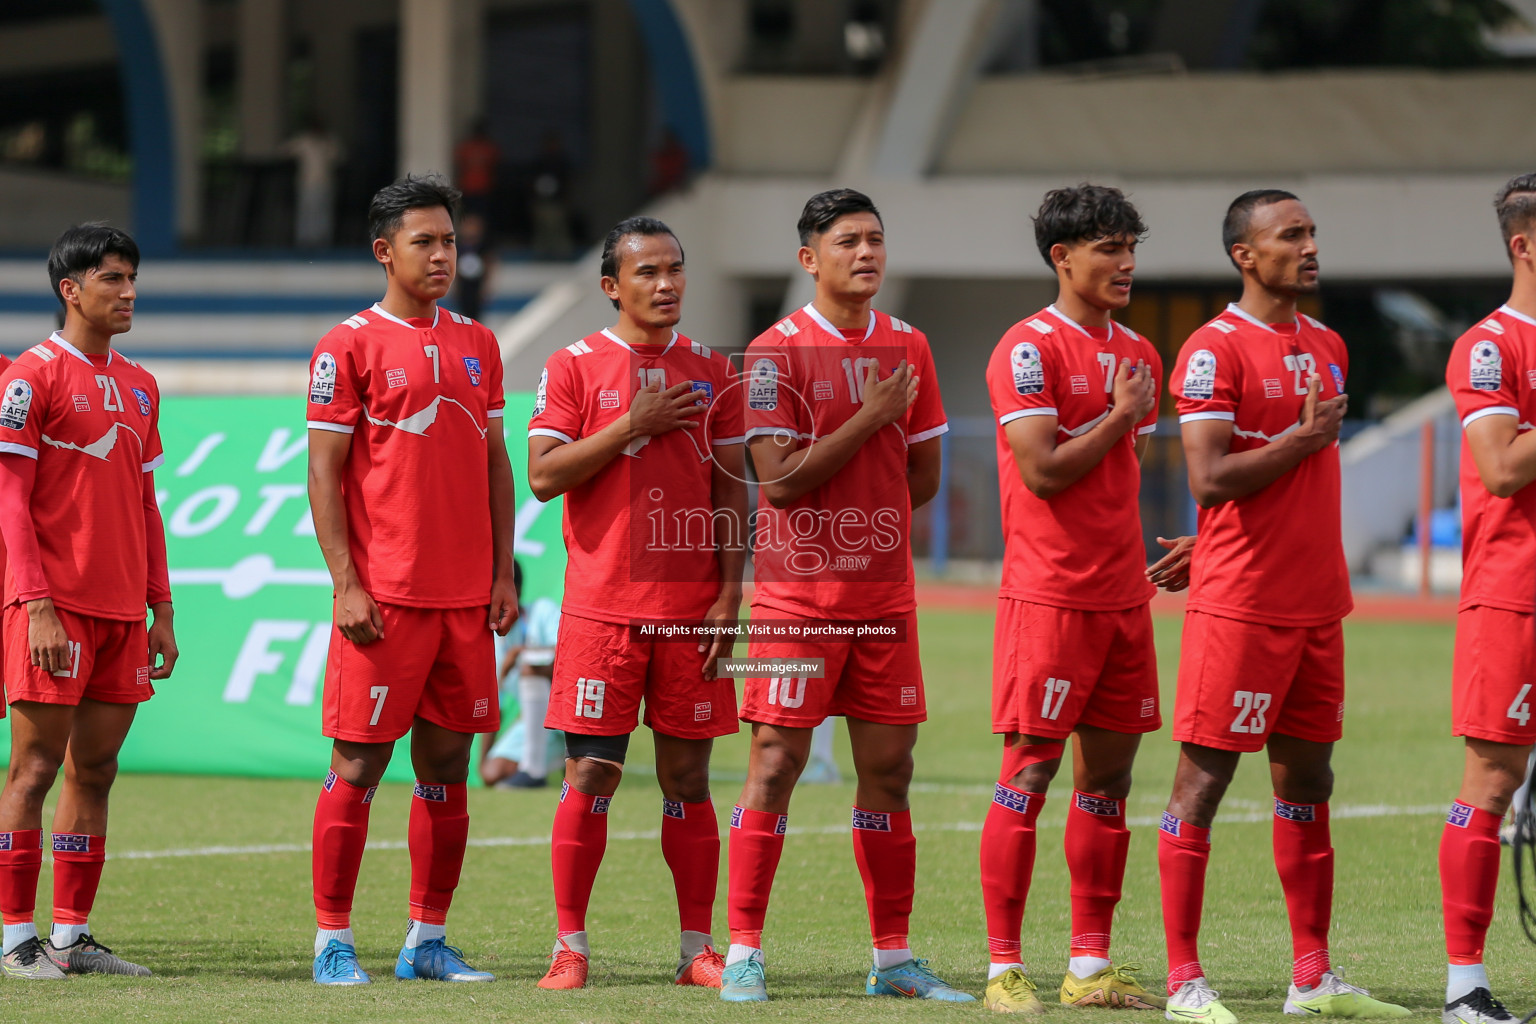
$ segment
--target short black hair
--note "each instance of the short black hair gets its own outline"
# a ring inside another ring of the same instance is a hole
[[[413,209],[426,209],[440,206],[447,210],[452,218],[456,216],[462,193],[438,175],[419,176],[407,175],[376,191],[370,203],[368,218],[371,239],[390,239],[400,229],[405,213]]]
[[[1106,238],[1129,237],[1139,242],[1147,233],[1147,228],[1135,207],[1120,189],[1085,182],[1076,186],[1053,189],[1046,194],[1036,215],[1032,217],[1037,247],[1047,266],[1055,269],[1050,253],[1055,244],[1067,245]]]
[[[1517,235],[1528,233],[1536,223],[1536,174],[1528,173],[1513,177],[1503,186],[1495,198],[1494,203],[1507,257],[1514,259],[1508,248],[1510,240]]]
[[[1224,252],[1236,268],[1237,264],[1230,253],[1234,245],[1248,240],[1252,214],[1258,208],[1289,200],[1299,200],[1297,195],[1285,190],[1269,188],[1248,191],[1235,198],[1229,206],[1222,225],[1222,239]]]
[[[801,245],[809,245],[813,236],[824,233],[835,221],[847,215],[859,213],[871,213],[883,224],[883,218],[870,197],[859,191],[849,188],[837,188],[815,194],[806,202],[797,225]]]
[[[606,278],[617,278],[620,260],[618,248],[623,239],[632,236],[650,236],[669,235],[677,243],[680,255],[684,253],[680,240],[667,224],[656,218],[642,215],[629,217],[617,223],[606,236],[601,253],[600,276]],[[611,300],[615,309],[621,308],[618,300]]]
[[[66,305],[60,291],[60,283],[67,278],[79,283],[85,274],[98,268],[108,255],[117,255],[129,262],[136,271],[140,262],[140,251],[134,239],[126,232],[101,222],[91,222],[67,228],[53,244],[47,263],[49,276],[54,295],[62,307]]]

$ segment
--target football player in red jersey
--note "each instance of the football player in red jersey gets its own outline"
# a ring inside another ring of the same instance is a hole
[[[68,229],[55,244],[48,260],[49,278],[66,314],[63,328],[26,352],[0,377],[0,534],[11,557],[4,601],[4,678],[12,712],[12,752],[0,806],[0,911],[4,924],[4,953],[0,968],[8,977],[60,979],[73,972],[149,975],[93,939],[88,920],[104,865],[109,796],[120,750],[140,704],[154,695],[151,681],[169,677],[176,659],[164,529],[155,496],[152,471],[164,462],[158,426],[160,402],[157,384],[148,372],[113,349],[113,337],[132,328],[139,249],[126,233],[97,223]],[[62,764],[65,778],[52,825],[54,896],[53,931],[44,947],[32,924],[42,852],[42,806]],[[146,632],[146,605],[154,617]]]
[[[585,922],[591,891],[606,848],[608,807],[621,780],[630,735],[643,719],[654,735],[657,779],[663,795],[661,844],[675,884],[681,931],[676,984],[719,987],[723,958],[714,950],[711,925],[719,862],[719,827],[710,796],[708,770],[713,738],[738,731],[734,682],[717,676],[715,658],[730,651],[730,640],[672,642],[647,636],[636,619],[735,626],[740,607],[746,510],[741,389],[726,357],[678,333],[686,281],[683,249],[671,229],[655,218],[635,217],[618,223],[604,240],[601,285],[618,312],[616,323],[553,354],[541,379],[529,432],[529,483],[537,498],[565,495],[563,529],[569,560],[546,726],[565,732],[568,760],[553,828],[551,859],[557,912],[557,935],[550,968],[539,987],[568,990],[585,985],[590,954]]]
[[[728,1001],[766,1001],[762,934],[772,882],[783,847],[791,792],[808,759],[813,729],[831,714],[846,717],[859,782],[852,817],[854,854],[865,890],[874,950],[867,993],[961,1002],[974,998],[943,983],[909,947],[908,932],[917,860],[908,797],[918,725],[926,716],[917,634],[909,528],[911,512],[938,492],[941,435],[948,429],[927,339],[912,326],[871,308],[886,271],[884,222],[870,198],[849,188],[813,195],[799,219],[800,266],[816,280],[815,300],[764,332],[748,349],[748,444],[761,489],[756,522],[754,624],[776,619],[796,629],[850,619],[886,634],[855,639],[753,640],[753,658],[824,659],[824,676],[748,677],[741,718],[753,724],[747,781],[730,825],[728,920],[731,938],[721,996]]]
[[[1223,245],[1243,279],[1243,297],[1188,338],[1169,381],[1178,406],[1191,490],[1200,508],[1182,645],[1173,737],[1182,744],[1172,794],[1159,831],[1159,860],[1169,967],[1167,1017],[1228,1024],[1235,1020],[1206,981],[1197,948],[1211,825],[1241,754],[1267,748],[1274,791],[1273,844],[1292,931],[1293,976],[1283,1010],[1291,1014],[1357,1017],[1405,1017],[1407,1009],[1374,999],[1331,972],[1328,946],[1334,859],[1328,820],[1332,744],[1342,736],[1344,696],[1342,619],[1353,607],[1341,536],[1338,432],[1347,404],[1348,353],[1339,335],[1297,309],[1298,300],[1318,291],[1317,226],[1296,195],[1266,188],[1235,198],[1223,222]]]
[[[314,818],[313,861],[317,931],[313,977],[317,983],[351,985],[370,981],[357,962],[350,916],[373,796],[398,740],[410,731],[415,784],[409,823],[411,878],[407,934],[395,966],[396,977],[468,982],[494,980],[446,942],[445,918],[460,876],[468,832],[466,784],[474,735],[497,728],[499,713],[491,629],[504,635],[518,615],[513,579],[513,482],[502,429],[502,367],[498,345],[487,327],[437,305],[452,285],[456,263],[453,212],[459,193],[436,179],[407,177],[378,191],[368,211],[375,258],[387,273],[384,299],[333,328],[315,347],[308,398],[309,492],[317,538],[336,589],[322,708],[324,734],[333,739],[333,755]]]
[[[1060,281],[1056,302],[1012,327],[997,345],[986,372],[996,425],[998,470],[1006,548],[994,652],[993,731],[1005,736],[1003,765],[981,838],[981,875],[991,961],[985,1002],[999,1012],[1039,1012],[1042,1008],[1022,963],[1020,930],[1035,857],[1037,821],[1049,784],[1061,767],[1065,739],[1075,737],[1073,787],[1064,840],[1071,879],[1071,957],[1060,993],[1061,1003],[1153,1009],[1164,1003],[1135,980],[1134,965],[1112,966],[1108,956],[1113,915],[1121,896],[1129,838],[1124,805],[1141,736],[1160,727],[1156,663],[1149,603],[1156,581],[1182,590],[1193,538],[1161,542],[1173,550],[1148,571],[1139,511],[1140,463],[1156,425],[1162,360],[1151,344],[1110,317],[1129,303],[1137,243],[1146,230],[1136,209],[1118,189],[1087,184],[1048,192],[1034,222],[1037,247]]]
[[[1463,576],[1458,616],[1452,692],[1453,734],[1465,737],[1465,764],[1461,787],[1444,827],[1439,855],[1445,932],[1449,964],[1444,1020],[1448,1024],[1504,1024],[1515,1019],[1492,995],[1484,965],[1484,946],[1494,910],[1500,859],[1499,825],[1525,775],[1536,732],[1532,694],[1536,671],[1536,597],[1531,582],[1536,573],[1536,474],[1536,343],[1536,174],[1511,178],[1494,201],[1513,277],[1509,301],[1466,332],[1454,346],[1445,375],[1464,428],[1459,477],[1463,509]]]

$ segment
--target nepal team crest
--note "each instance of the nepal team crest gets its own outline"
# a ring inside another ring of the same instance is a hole
[[[463,357],[463,361],[472,386],[479,387],[481,382],[481,364],[479,359],[475,357]]]

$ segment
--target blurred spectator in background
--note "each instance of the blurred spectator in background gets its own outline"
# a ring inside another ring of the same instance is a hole
[[[549,702],[553,663],[560,618],[560,604],[546,597],[537,598],[525,607],[521,602],[523,575],[521,564],[514,561],[514,582],[519,595],[521,615],[505,638],[497,637],[497,669],[501,684],[503,722],[512,721],[492,743],[488,733],[479,769],[483,783],[498,788],[542,788],[546,786],[552,751],[564,762],[563,734],[542,728]]]
[[[531,165],[531,192],[529,203],[532,248],[539,257],[561,259],[569,257],[574,247],[569,196],[571,168],[560,132],[548,129],[542,137],[540,152]]]
[[[682,186],[687,180],[689,168],[689,153],[673,130],[667,127],[659,144],[651,153],[651,176],[648,185],[648,195],[654,197],[669,193]]]
[[[495,261],[494,250],[486,219],[481,213],[465,211],[456,234],[457,264],[454,286],[454,310],[466,316],[480,320]]]
[[[470,135],[458,143],[453,153],[455,184],[463,194],[462,209],[465,215],[476,214],[483,218],[487,233],[494,231],[497,221],[494,208],[499,167],[502,159],[501,150],[489,135],[487,119],[480,117],[472,125]]]
[[[334,241],[334,169],[343,156],[340,144],[316,115],[310,114],[301,132],[282,143],[280,153],[295,160],[295,208],[294,243],[303,248],[329,247]]]

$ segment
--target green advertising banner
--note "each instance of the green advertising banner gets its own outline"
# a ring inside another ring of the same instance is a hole
[[[331,584],[315,539],[306,497],[307,441],[300,398],[171,398],[163,406],[161,428],[167,461],[155,478],[166,528],[180,658],[172,678],[156,685],[156,696],[142,706],[121,755],[122,771],[318,778],[328,768],[330,741],[320,735],[320,698],[330,628]],[[560,597],[565,562],[559,501],[541,504],[527,491],[525,425],[532,415],[533,394],[508,394],[505,421],[518,496],[515,552],[525,571],[524,605],[537,596]],[[385,778],[407,782],[413,777],[407,749],[400,747]],[[9,730],[4,728],[0,750],[9,751]]]

